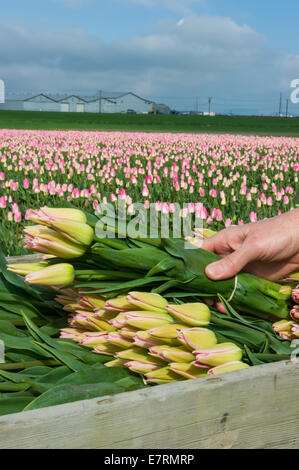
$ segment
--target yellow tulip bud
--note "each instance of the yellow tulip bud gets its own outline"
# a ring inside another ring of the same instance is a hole
[[[76,222],[82,223],[86,223],[87,221],[85,214],[81,211],[77,209],[61,208],[50,208],[46,206],[38,210],[29,210],[27,218],[35,223],[40,223],[46,225],[47,218],[56,218],[65,219]]]
[[[217,344],[217,338],[214,332],[206,328],[201,328],[197,328],[187,329],[182,329],[178,330],[178,338],[180,342],[192,351],[199,349],[204,349],[209,348]]]
[[[238,346],[233,343],[226,343],[218,344],[210,348],[195,351],[196,359],[194,365],[202,366],[202,364],[207,365],[211,367],[215,367],[229,362],[240,361],[242,358],[242,350]]]
[[[74,243],[87,246],[90,245],[93,239],[94,233],[93,229],[89,225],[77,222],[73,222],[68,220],[62,219],[57,219],[49,221],[49,226],[53,228]]]
[[[208,326],[210,319],[210,311],[209,307],[205,304],[201,303],[188,303],[180,305],[167,305],[167,311],[177,319],[189,325],[194,326]]]
[[[148,330],[152,328],[166,324],[172,321],[172,317],[166,313],[162,313],[146,311],[137,311],[135,312],[127,312],[125,316],[125,320],[128,325],[138,328],[141,330]]]
[[[103,344],[107,344],[107,336],[106,332],[97,332],[90,334],[85,334],[81,341],[80,342],[81,345],[91,348],[95,348]]]
[[[48,266],[47,263],[25,263],[21,264],[10,264],[7,266],[8,270],[22,276],[26,276],[27,275],[43,269]]]
[[[84,295],[86,296],[80,298],[80,304],[84,307],[91,308],[92,310],[97,309],[103,309],[105,305],[105,300],[103,297],[95,295]]]
[[[167,301],[161,296],[159,294],[143,292],[130,292],[127,297],[127,301],[132,304],[135,305],[143,310],[151,311],[152,312],[156,312],[167,313],[166,311]]]
[[[136,309],[134,305],[128,302],[126,296],[121,296],[123,297],[119,297],[112,299],[107,300],[105,306],[105,310],[113,311],[117,312],[121,312],[125,311],[134,310]]]
[[[107,338],[108,342],[114,345],[118,346],[122,348],[129,348],[132,346],[133,342],[133,340],[127,339],[117,332],[110,332],[112,333],[108,333]]]
[[[275,333],[285,332],[290,333],[295,322],[287,320],[282,320],[273,324],[272,326]]]
[[[84,337],[85,333],[84,330],[72,328],[65,328],[60,330],[60,338],[65,339],[71,339],[76,342],[80,342]]]
[[[146,331],[139,331],[135,333],[133,338],[134,340],[134,344],[142,348],[148,349],[151,347],[163,344],[160,340],[155,339],[150,335],[148,331],[144,330]]]
[[[122,349],[117,346],[113,345],[107,341],[106,343],[102,343],[95,347],[93,351],[98,354],[106,355],[110,356],[114,356],[118,354],[121,350]]]
[[[164,368],[159,369],[149,372],[151,373],[146,374],[146,378],[148,383],[165,384],[178,381],[184,380],[184,378],[176,373],[168,367],[164,367]]]
[[[249,368],[250,366],[242,362],[238,361],[232,361],[234,362],[227,363],[213,368],[208,371],[208,375],[214,375],[223,374],[235,371]]]
[[[125,361],[124,361],[120,359],[116,359],[105,363],[104,365],[107,367],[118,367],[123,366],[125,365]]]
[[[151,363],[147,363],[139,361],[129,361],[124,364],[127,368],[133,372],[144,375],[149,373],[162,367],[159,365]]]
[[[179,348],[172,347],[165,345],[161,345],[157,346],[149,348],[149,354],[155,357],[157,357],[167,362],[172,362],[189,363],[195,360],[195,356],[183,347],[177,347]]]
[[[178,330],[185,328],[186,328],[186,325],[179,323],[170,323],[160,327],[154,328],[148,331],[149,334],[154,338],[156,338],[166,342],[167,344],[172,341],[173,341],[174,346],[175,344],[179,345],[178,336]]]
[[[171,363],[170,366],[171,370],[187,379],[194,379],[203,377],[207,377],[208,369],[202,368],[197,367],[189,363]]]
[[[152,364],[156,364],[162,366],[163,366],[164,362],[159,359],[149,356],[147,352],[146,351],[142,349],[137,347],[134,347],[129,349],[119,352],[116,354],[117,358],[121,359],[125,359],[128,361],[139,361]]]
[[[62,258],[69,259],[81,257],[86,251],[86,247],[77,243],[75,243],[62,235],[53,230],[43,227],[42,229],[38,229],[39,233],[34,236],[28,232],[34,233],[35,230],[25,229],[25,247],[29,250],[38,252]]]
[[[31,284],[47,286],[65,286],[70,284],[74,281],[75,275],[75,271],[73,266],[69,264],[63,263],[59,263],[61,264],[56,264],[35,272],[31,274],[27,275],[25,279],[27,283]]]
[[[134,337],[139,330],[136,328],[132,327],[128,325],[120,329],[119,332],[126,338],[130,339],[134,339]]]

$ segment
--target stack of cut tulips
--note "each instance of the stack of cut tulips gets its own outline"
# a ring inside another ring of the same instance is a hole
[[[57,292],[57,300],[69,314],[70,328],[62,330],[62,337],[72,339],[100,354],[109,355],[115,357],[107,366],[124,365],[132,371],[145,375],[147,382],[156,383],[165,383],[185,378],[192,378],[229,371],[254,365],[290,358],[291,351],[290,336],[276,333],[280,333],[290,327],[290,316],[292,287],[286,283],[282,285],[242,272],[235,278],[217,282],[206,278],[205,267],[220,258],[216,255],[198,248],[189,250],[182,239],[133,239],[124,234],[118,238],[98,238],[94,233],[97,217],[75,209],[50,209],[45,207],[36,211],[28,211],[28,219],[37,224],[25,227],[25,245],[29,250],[44,254],[42,263],[10,265],[9,269],[25,277],[27,283],[53,287]],[[297,314],[294,309],[291,329],[298,331]],[[214,306],[221,302],[225,315],[220,314]]]
[[[242,362],[242,349],[232,342],[218,343],[216,334],[208,327],[211,315],[209,307],[203,303],[175,304],[171,305],[159,294],[139,292],[131,292],[127,297],[119,297],[106,301],[98,296],[77,297],[74,302],[75,292],[70,290],[61,292],[57,299],[66,309],[74,313],[70,315],[70,328],[63,329],[61,333],[62,338],[70,338],[94,350],[95,353],[114,356],[115,360],[106,363],[107,367],[119,366],[123,365],[136,373],[144,375],[148,383],[166,383],[184,379],[191,379],[205,376],[209,374],[219,374],[249,367],[246,363]]]

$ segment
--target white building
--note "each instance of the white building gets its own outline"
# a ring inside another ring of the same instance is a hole
[[[108,113],[124,113],[128,112],[145,113],[151,112],[165,114],[170,114],[171,110],[168,106],[154,103],[154,102],[143,98],[133,93],[129,92],[127,93],[102,93],[92,97],[79,96],[75,95],[51,95],[41,94],[20,100],[7,100],[5,104],[0,104],[0,109],[36,111],[71,112]]]

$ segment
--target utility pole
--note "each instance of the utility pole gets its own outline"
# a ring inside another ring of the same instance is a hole
[[[103,112],[102,111],[102,90],[99,90],[99,113]]]
[[[279,112],[279,116],[281,116],[282,112],[282,93],[280,93],[280,97]]]
[[[211,112],[211,107],[212,97],[209,97],[208,99],[209,111],[209,115]]]
[[[286,118],[288,118],[288,113],[289,103],[289,99],[287,99],[286,102]]]
[[[198,101],[199,97],[197,95],[196,97],[196,106],[195,110],[197,114],[198,112],[198,105],[199,105]]]

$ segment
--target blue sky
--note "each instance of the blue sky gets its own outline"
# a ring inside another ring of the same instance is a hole
[[[0,7],[0,78],[5,80],[8,91],[57,91],[78,90],[94,92],[100,88],[106,91],[133,91],[143,96],[166,102],[177,109],[194,109],[197,95],[200,109],[206,109],[207,96],[212,96],[215,109],[221,111],[270,113],[277,110],[280,90],[287,99],[290,94],[289,84],[292,79],[299,78],[299,45],[298,36],[299,2],[291,0],[163,0],[11,0]],[[299,115],[299,105],[291,105],[291,110]]]

